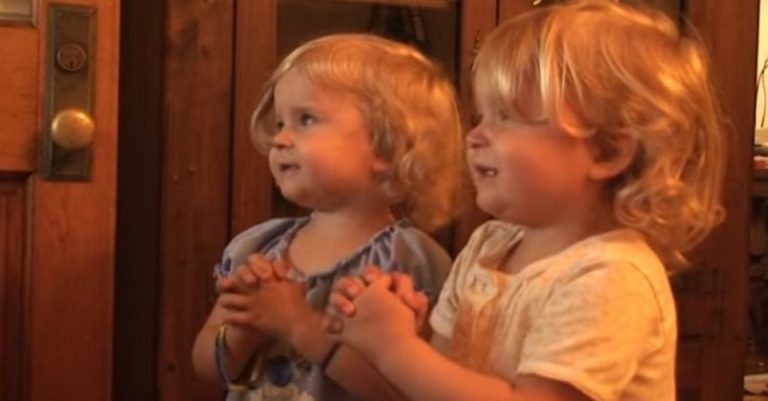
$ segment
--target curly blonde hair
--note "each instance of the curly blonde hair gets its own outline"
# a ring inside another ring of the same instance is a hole
[[[399,216],[409,218],[419,227],[430,231],[447,223],[458,213],[463,170],[463,136],[456,95],[452,85],[438,66],[413,47],[369,34],[334,34],[315,39],[300,46],[284,58],[265,86],[251,121],[252,141],[261,152],[268,152],[275,132],[274,90],[277,83],[289,70],[301,71],[314,84],[353,95],[358,102],[371,130],[371,142],[374,155],[390,163],[392,168],[379,179],[384,190],[391,200],[393,209]]]
[[[577,0],[538,10],[504,22],[484,42],[475,64],[476,95],[501,105],[513,116],[527,122],[543,121],[552,118],[570,135],[588,138],[606,156],[615,151],[620,135],[631,135],[637,141],[638,149],[631,164],[613,183],[613,202],[617,221],[643,232],[651,244],[677,257],[701,242],[724,217],[721,195],[726,159],[723,118],[710,79],[709,61],[703,46],[697,39],[684,36],[673,22],[661,12],[637,8],[606,0]],[[574,111],[579,122],[574,123],[563,118],[564,106]]]

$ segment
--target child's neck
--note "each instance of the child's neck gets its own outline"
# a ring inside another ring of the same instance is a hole
[[[354,210],[345,210],[328,212],[318,211],[313,212],[309,222],[297,232],[289,247],[288,255],[291,263],[299,270],[306,274],[312,274],[321,273],[332,267],[339,261],[349,256],[361,247],[370,241],[373,236],[394,222],[395,218],[389,207],[385,208]]]
[[[508,256],[504,261],[502,269],[508,273],[517,273],[529,265],[537,261],[559,253],[574,244],[589,237],[601,234],[622,227],[613,217],[612,211],[596,212],[596,207],[595,212],[582,214],[573,221],[542,227],[529,227],[525,229],[524,235],[521,241]]]

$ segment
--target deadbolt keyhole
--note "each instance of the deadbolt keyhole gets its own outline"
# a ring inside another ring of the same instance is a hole
[[[60,48],[56,55],[57,65],[62,69],[69,72],[76,72],[81,70],[85,66],[87,59],[87,53],[82,47],[76,44],[70,43]]]

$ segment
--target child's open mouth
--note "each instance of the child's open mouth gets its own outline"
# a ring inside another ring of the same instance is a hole
[[[498,170],[494,168],[483,166],[478,166],[480,165],[476,166],[475,167],[475,171],[480,175],[486,177],[493,177],[497,176]]]
[[[278,168],[280,172],[287,172],[294,171],[299,169],[299,167],[297,164],[293,164],[283,163],[284,164],[279,164]]]

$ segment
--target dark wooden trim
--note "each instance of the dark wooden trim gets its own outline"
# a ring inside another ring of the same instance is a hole
[[[482,40],[488,33],[494,29],[497,23],[497,5],[495,1],[486,1],[478,2],[462,1],[461,6],[461,34],[460,44],[459,95],[462,106],[462,115],[466,131],[474,124],[474,107],[472,99],[472,65]],[[488,219],[487,215],[480,211],[475,204],[474,195],[468,195],[465,203],[465,210],[454,225],[453,246],[453,254],[457,253],[463,248],[472,232],[479,224]],[[467,176],[467,190],[471,192],[469,179]]]
[[[704,348],[703,363],[705,368],[700,378],[702,401],[740,400],[742,396],[743,368],[746,343],[748,295],[748,254],[752,166],[752,153],[754,129],[754,90],[758,28],[758,0],[732,0],[728,1],[687,1],[690,21],[710,48],[714,76],[720,99],[729,119],[728,129],[732,139],[729,144],[729,160],[725,191],[725,203],[728,215],[725,223],[714,232],[709,239],[692,254],[695,267],[702,270],[715,269],[715,290],[713,301],[713,318],[716,324]]]
[[[24,239],[26,235],[24,226],[25,206],[26,199],[25,192],[26,184],[22,181],[1,180],[0,185],[0,384],[3,387],[3,401],[21,401],[25,399],[26,366],[25,361],[27,354],[27,322],[26,318],[28,298],[28,277],[24,262]]]
[[[517,15],[533,9],[535,7],[533,4],[533,0],[498,0],[498,21],[499,23],[504,20]]]
[[[210,1],[169,0],[166,4],[164,87],[164,116],[161,189],[160,322],[158,374],[160,400],[215,400],[221,393],[217,385],[207,386],[197,380],[191,364],[191,351],[195,337],[210,310],[213,292],[212,268],[220,259],[222,250],[229,237],[230,163],[233,93],[233,64],[235,5],[234,0]]]
[[[231,207],[231,236],[259,222],[272,218],[272,179],[265,157],[256,151],[250,139],[250,119],[258,101],[258,96],[264,84],[277,64],[277,0],[237,0],[235,41],[234,118],[234,132],[232,152]]]
[[[112,398],[116,401],[143,400],[157,400],[157,373],[159,272],[160,188],[163,107],[164,23],[164,2],[155,0],[122,1],[121,8],[121,43],[118,168],[118,193],[116,239],[115,323],[113,385]]]

